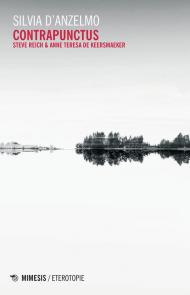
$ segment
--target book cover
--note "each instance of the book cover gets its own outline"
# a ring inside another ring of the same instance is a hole
[[[41,294],[94,295],[116,294],[125,295],[187,295],[190,291],[189,269],[190,257],[190,218],[189,183],[190,139],[189,97],[190,57],[189,53],[190,1],[152,0],[101,0],[53,0],[8,0],[0,3],[0,175],[1,182],[0,197],[0,293],[10,295]]]

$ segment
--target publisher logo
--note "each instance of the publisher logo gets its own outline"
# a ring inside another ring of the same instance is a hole
[[[74,282],[76,283],[83,282],[85,281],[84,276],[83,274],[20,274],[19,276],[15,274],[13,274],[9,276],[11,278],[13,282],[17,282],[19,279],[19,281],[24,283],[31,282],[48,282],[46,283],[53,282]]]
[[[12,274],[14,275],[10,275],[10,276],[12,280],[12,281],[17,282],[19,278],[16,274]]]

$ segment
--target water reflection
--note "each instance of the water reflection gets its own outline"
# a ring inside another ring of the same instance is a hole
[[[144,157],[149,155],[153,153],[156,153],[160,155],[162,159],[171,158],[172,158],[180,165],[184,164],[184,163],[188,164],[190,161],[190,151],[174,150],[173,151],[169,150],[156,151],[134,150],[126,150],[128,151],[120,150],[114,150],[92,149],[76,149],[76,153],[78,154],[82,154],[84,158],[84,160],[90,162],[94,165],[103,165],[107,163],[112,166],[113,165],[118,165],[122,162],[131,162],[133,161],[142,163],[144,159]]]
[[[76,154],[82,154],[85,161],[92,163],[94,165],[103,165],[107,163],[111,166],[114,165],[118,165],[122,162],[138,162],[143,163],[145,157],[151,154],[159,154],[162,159],[173,158],[179,165],[186,164],[190,164],[190,151],[188,150],[134,150],[120,150],[108,149],[110,150],[102,149],[76,149]],[[0,149],[0,153],[9,155],[16,156],[22,153],[37,153],[43,151],[47,151],[52,152],[57,149],[51,149],[47,148],[41,149],[11,149],[5,148],[7,149]]]
[[[179,151],[181,150],[177,151],[178,150],[174,151],[160,151],[158,152],[160,155],[162,159],[170,158],[170,157],[174,159],[179,165],[185,164],[189,164],[190,160],[190,151]]]
[[[47,151],[49,150],[50,152],[54,151],[49,149],[48,150],[46,149],[47,150],[37,149],[9,149],[5,148],[7,149],[0,149],[0,154],[4,154],[14,156],[16,156],[22,153],[37,153],[43,151]]]

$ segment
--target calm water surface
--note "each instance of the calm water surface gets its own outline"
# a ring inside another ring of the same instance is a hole
[[[20,274],[41,274],[45,273],[58,274],[66,274],[80,273],[85,275],[85,283],[79,285],[58,283],[50,286],[46,284],[34,284],[30,286],[21,283],[16,285],[19,294],[39,294],[45,290],[46,294],[64,294],[117,294],[181,294],[189,294],[190,290],[190,207],[189,178],[190,166],[186,164],[180,165],[170,157],[164,160],[158,155],[152,154],[144,158],[143,163],[137,161],[127,162],[120,161],[120,165],[109,165],[106,161],[105,165],[97,166],[88,161],[84,161],[83,155],[77,155],[74,150],[37,153],[23,153],[14,157],[7,155],[0,155],[1,196],[0,200],[1,242],[1,262],[4,266],[3,273],[0,274],[2,287],[6,294],[13,294],[15,287],[9,282],[9,275],[13,273]]]

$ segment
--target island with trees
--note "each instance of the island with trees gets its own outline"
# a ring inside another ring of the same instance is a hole
[[[190,139],[189,135],[182,135],[182,133],[181,133],[172,141],[167,140],[163,139],[161,141],[158,145],[150,145],[149,143],[145,142],[144,143],[144,139],[142,135],[133,137],[132,136],[126,137],[128,136],[122,137],[121,137],[119,133],[115,132],[116,133],[110,132],[107,137],[104,132],[96,132],[91,135],[84,138],[83,143],[79,143],[76,145],[76,149],[121,149],[125,150],[128,149],[135,150],[133,149],[146,150],[161,150],[166,149],[166,150],[170,149],[175,150],[183,149],[190,150]]]
[[[156,145],[152,145],[144,141],[143,135],[132,137],[133,136],[126,137],[128,136],[121,137],[118,132],[111,132],[106,136],[104,132],[96,132],[91,135],[84,138],[83,142],[76,145],[76,153],[83,154],[85,160],[97,165],[103,165],[107,162],[111,165],[117,165],[123,161],[134,161],[143,162],[144,157],[152,153],[158,153],[163,159],[171,157],[180,165],[183,163],[190,163],[190,139],[189,135],[184,135],[180,132],[172,141],[168,140],[162,139],[160,143]]]
[[[6,143],[0,143],[0,153],[2,154],[17,155],[21,153],[22,152],[35,152],[48,151],[52,151],[57,150],[59,149],[53,146],[54,145],[47,146],[29,145],[23,145],[16,142],[10,142]]]

